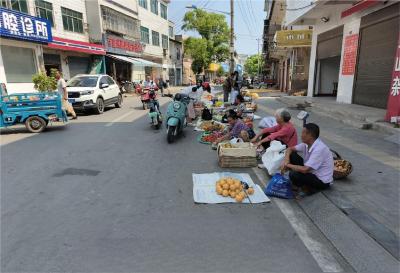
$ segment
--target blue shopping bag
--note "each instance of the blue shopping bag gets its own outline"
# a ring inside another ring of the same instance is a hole
[[[267,196],[273,196],[281,198],[290,199],[294,197],[293,193],[291,189],[291,184],[288,178],[285,177],[279,173],[278,173],[274,175],[265,188],[264,191]]]

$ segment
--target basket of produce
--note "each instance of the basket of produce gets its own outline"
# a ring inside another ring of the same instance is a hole
[[[332,150],[331,150],[334,160],[334,169],[333,176],[334,180],[337,180],[342,179],[348,176],[352,172],[353,168],[351,162],[348,161],[341,158],[341,157],[336,151]]]
[[[237,143],[233,144],[229,143],[220,143],[217,148],[218,152],[218,162],[220,167],[228,168],[234,168],[239,167],[237,168],[253,167],[257,166],[256,147],[250,143]]]
[[[214,142],[223,135],[221,132],[211,132],[213,133],[208,132],[204,132],[204,133],[198,136],[198,141],[203,144],[212,144]]]
[[[221,131],[225,129],[225,126],[222,124],[218,122],[212,120],[210,121],[205,121],[201,123],[200,128],[201,129],[207,132]]]
[[[247,197],[254,194],[254,188],[252,187],[246,187],[246,183],[243,183],[239,180],[234,178],[228,177],[224,177],[216,181],[215,188],[217,194],[222,196],[224,197],[231,198],[235,199],[236,202],[240,203]]]

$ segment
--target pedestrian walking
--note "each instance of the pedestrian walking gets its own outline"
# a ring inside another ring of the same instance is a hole
[[[160,77],[158,82],[158,86],[160,90],[162,98],[164,95],[164,91],[165,83],[162,77]]]
[[[57,80],[57,89],[59,94],[60,94],[62,102],[62,108],[64,108],[67,112],[68,113],[72,115],[72,119],[77,119],[77,116],[72,106],[68,101],[68,93],[66,87],[66,83],[62,76],[62,74],[58,71],[57,71],[55,76]]]
[[[223,93],[224,97],[223,98],[224,102],[228,102],[229,95],[231,91],[232,87],[232,80],[231,75],[228,75],[225,80],[223,84]]]

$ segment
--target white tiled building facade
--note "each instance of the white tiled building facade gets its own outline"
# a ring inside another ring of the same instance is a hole
[[[357,104],[385,109],[390,88],[392,72],[399,35],[400,5],[399,1],[333,1],[319,0],[311,4],[306,0],[299,0],[295,1],[287,1],[286,25],[314,25],[313,32],[309,71],[308,96],[332,95],[336,97],[337,102]]]
[[[169,60],[170,52],[168,9],[169,1],[165,0],[32,0],[2,0],[1,5],[3,11],[16,13],[22,16],[28,14],[36,18],[43,18],[48,19],[51,26],[52,40],[46,43],[16,38],[0,37],[1,50],[0,55],[0,83],[5,83],[9,93],[35,91],[31,80],[33,75],[41,71],[49,72],[52,67],[61,71],[67,80],[77,74],[88,73],[107,73],[116,79],[136,81],[144,80],[147,75],[156,79],[162,76],[168,80],[170,64]],[[148,29],[148,36],[141,30]]]

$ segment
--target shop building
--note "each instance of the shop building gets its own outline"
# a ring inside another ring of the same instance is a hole
[[[386,109],[389,96],[393,88],[392,75],[399,38],[400,5],[399,1],[386,1],[365,0],[361,1],[317,1],[311,5],[308,1],[288,1],[287,6],[288,10],[286,18],[288,25],[314,25],[310,58],[308,90],[308,96],[314,96],[329,95],[335,97],[338,102],[345,103],[351,103]]]
[[[140,25],[138,11],[138,4],[136,0],[86,0],[86,5],[89,28],[89,37],[92,42],[103,42],[107,54],[103,60],[106,73],[118,81],[128,80],[133,81],[144,80],[144,76],[139,74],[143,67],[144,63],[141,59],[145,46],[140,40]]]
[[[141,58],[148,62],[140,71],[141,77],[149,76],[155,80],[161,77],[165,80],[169,79],[169,68],[174,68],[169,65],[169,31],[168,8],[169,0],[138,0],[140,26],[141,42],[145,44],[144,50]]]
[[[28,1],[6,1],[1,1],[0,16],[0,83],[5,83],[9,93],[34,92],[34,87],[32,80],[32,76],[42,70],[44,67],[42,51],[42,45],[46,45],[52,41],[52,33],[51,24],[48,20],[35,16],[34,6],[32,2]]]
[[[169,35],[169,49],[168,72],[168,78],[170,86],[178,86],[182,85],[183,63],[183,40],[182,35],[174,35],[174,31],[170,22]]]
[[[43,46],[43,58],[45,69],[48,74],[52,68],[57,69],[62,72],[65,79],[69,79],[78,74],[97,73],[104,73],[104,65],[102,61],[105,54],[104,46],[98,40],[97,43],[90,42],[89,31],[89,26],[87,22],[87,12],[84,0],[76,1],[65,1],[57,0],[47,1],[37,0],[35,3],[35,11],[38,16],[48,19],[52,25],[53,39],[51,43]]]

